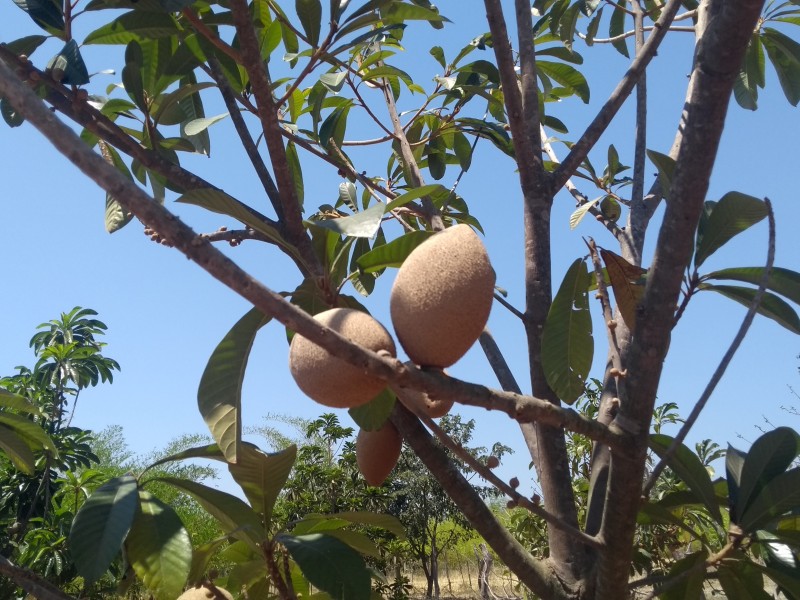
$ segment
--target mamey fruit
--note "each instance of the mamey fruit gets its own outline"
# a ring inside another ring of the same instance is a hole
[[[390,386],[391,390],[396,394],[398,398],[408,409],[417,414],[421,413],[426,415],[431,418],[440,418],[449,412],[455,402],[451,399],[434,399],[424,392],[407,388],[396,387]],[[414,363],[405,363],[410,366]]]
[[[314,400],[324,405],[339,408],[349,408],[367,403],[386,387],[386,382],[379,378],[375,377],[335,356],[297,333],[292,340],[289,357],[290,371],[301,390]],[[396,347],[390,334],[381,324],[367,313],[351,309],[335,308],[316,315],[315,319],[359,345],[376,352],[383,350],[395,357]]]
[[[444,368],[451,365],[464,355],[477,339],[485,327],[492,306],[495,276],[485,249],[477,234],[467,225],[456,225],[434,235],[415,249],[408,257],[399,270],[391,292],[390,307],[393,324],[400,343],[414,364]]]
[[[392,391],[396,394],[399,400],[410,410],[416,413],[420,412],[431,418],[440,418],[449,412],[455,402],[451,399],[432,399],[427,393],[406,388],[397,388],[391,387]]]
[[[387,421],[380,430],[374,431],[359,430],[356,443],[356,457],[359,470],[369,485],[376,487],[382,484],[399,460],[402,447],[402,438],[392,423]]]
[[[219,587],[202,585],[204,586],[194,587],[189,589],[182,594],[177,600],[233,600],[233,597],[229,591]]]

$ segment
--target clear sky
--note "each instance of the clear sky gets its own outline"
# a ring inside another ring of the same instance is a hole
[[[132,450],[141,454],[164,446],[176,435],[206,431],[196,408],[196,389],[208,356],[227,331],[250,306],[175,251],[150,242],[137,221],[110,237],[103,229],[104,193],[57,154],[28,123],[14,130],[0,123],[0,224],[0,263],[4,280],[0,316],[0,374],[12,374],[14,366],[34,364],[28,341],[38,325],[77,305],[94,308],[109,328],[107,353],[123,366],[113,385],[87,390],[81,396],[74,425],[95,430],[119,423]],[[800,271],[800,240],[795,231],[800,213],[797,188],[800,147],[800,112],[788,105],[769,66],[758,112],[744,111],[733,103],[709,194],[713,200],[732,190],[772,199],[778,220],[777,265]],[[744,446],[755,438],[765,415],[775,424],[799,424],[779,407],[796,402],[786,385],[796,384],[800,340],[776,324],[759,316],[691,437]],[[486,230],[485,241],[498,276],[498,285],[508,290],[510,303],[523,308],[521,198],[512,162],[483,141],[459,189]],[[675,401],[687,415],[743,318],[746,309],[717,295],[701,294],[694,298],[674,335],[659,394],[660,402]],[[267,413],[282,413],[312,418],[327,410],[303,396],[288,374],[285,331],[273,322],[260,332],[252,353],[243,398],[245,425],[260,425]],[[667,153],[673,138],[690,69],[692,35],[676,33],[659,52],[649,76],[649,148]],[[433,43],[444,47],[448,57],[486,29],[481,2],[442,0],[439,9],[454,22],[439,32],[422,23],[410,26],[406,39],[407,56],[394,63],[407,69],[425,85],[442,70],[427,52]],[[226,120],[212,128],[212,158],[182,155],[183,165],[267,214],[268,204]],[[626,69],[627,61],[607,45],[587,48],[578,40],[575,47],[587,59],[582,68],[592,88],[589,106],[573,98],[548,109],[571,128],[567,139],[576,139]],[[614,250],[613,240],[590,218],[572,232],[567,224],[575,203],[564,193],[558,197],[553,217],[555,288],[572,260],[587,253],[581,236],[594,236],[598,243]],[[476,443],[489,446],[497,440],[518,449],[500,473],[527,481],[529,459],[516,426],[507,417],[461,407],[460,414],[477,420]],[[292,265],[271,247],[249,242],[225,251],[275,291],[291,291],[300,282]],[[525,342],[519,321],[496,303],[489,324],[522,386],[528,392]],[[766,224],[759,225],[710,258],[704,269],[762,265],[766,255]],[[334,202],[341,179],[331,167],[303,158],[307,209]],[[614,143],[624,164],[632,164],[633,118],[630,100],[591,156],[595,166],[602,170],[608,145]],[[455,376],[496,387],[496,382],[477,346],[450,371]],[[234,220],[171,202],[166,204],[200,232],[236,226]],[[0,41],[39,32],[22,11],[9,3],[1,11]],[[121,67],[120,47],[94,47],[84,53],[90,72]],[[387,303],[393,273],[385,274],[365,304],[388,328]],[[384,174],[387,153],[353,152],[358,168],[372,174]],[[598,311],[594,312],[597,346],[594,376],[600,376],[605,356],[605,338]],[[91,85],[99,90],[119,80],[119,75],[98,75]],[[203,92],[209,116],[224,111],[210,92]],[[52,44],[33,56],[40,67],[58,47]],[[400,109],[411,109],[421,100],[404,90]],[[449,173],[441,183],[449,185],[457,173]],[[79,28],[79,41],[92,28]],[[582,188],[592,198],[596,191]]]

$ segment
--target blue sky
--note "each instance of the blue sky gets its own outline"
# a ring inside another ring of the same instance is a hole
[[[28,124],[14,130],[0,124],[0,171],[4,179],[0,196],[0,257],[4,286],[0,326],[0,374],[11,374],[15,365],[34,363],[28,343],[37,325],[77,305],[94,308],[109,327],[107,353],[123,366],[113,385],[84,391],[80,399],[74,424],[92,430],[119,423],[132,450],[140,454],[165,445],[176,435],[206,431],[195,405],[197,383],[215,344],[250,306],[175,251],[149,242],[137,221],[110,237],[103,229],[104,192],[65,162]],[[800,113],[786,102],[768,65],[768,82],[757,113],[732,106],[708,197],[715,200],[731,189],[773,200],[778,223],[777,265],[800,271],[800,241],[795,231],[800,213],[797,190],[800,147]],[[746,446],[739,433],[752,442],[765,414],[773,423],[797,426],[797,419],[779,409],[796,401],[786,385],[798,383],[799,339],[776,324],[759,317],[690,438]],[[458,188],[486,230],[485,241],[498,276],[498,285],[508,290],[510,303],[523,307],[521,199],[512,161],[481,141],[473,165]],[[659,394],[660,402],[675,401],[687,415],[744,317],[745,308],[714,294],[695,296],[674,335]],[[267,413],[283,413],[311,418],[326,410],[303,396],[288,374],[285,331],[273,322],[258,335],[246,377],[243,404],[245,425],[260,425]],[[690,67],[692,35],[674,33],[655,59],[648,83],[650,103],[648,147],[666,154],[674,136]],[[424,85],[442,70],[426,51],[433,43],[444,47],[448,57],[486,29],[481,2],[468,12],[461,1],[441,0],[439,9],[454,22],[439,33],[422,23],[411,26],[406,38],[407,55],[394,63],[412,72]],[[184,165],[267,214],[269,206],[225,120],[212,129],[212,158],[182,155]],[[575,98],[547,108],[570,127],[569,139],[576,139],[624,72],[628,62],[607,45],[587,48],[577,41],[593,96],[588,107]],[[567,194],[559,195],[553,217],[555,288],[572,260],[587,253],[581,236],[593,236],[599,244],[614,250],[613,240],[589,218],[572,232],[567,223],[575,204]],[[461,415],[478,420],[476,443],[488,446],[498,440],[518,450],[501,469],[504,476],[528,480],[528,457],[515,424],[506,417],[464,407]],[[291,263],[270,247],[250,242],[225,251],[275,291],[290,291],[300,282]],[[525,341],[518,320],[496,303],[489,324],[523,388],[527,392]],[[705,269],[762,265],[766,255],[766,224],[759,225],[735,240],[704,264]],[[329,166],[303,158],[307,208],[334,201],[341,178]],[[632,164],[633,112],[630,100],[591,156],[596,167],[604,168],[607,145],[613,142],[625,164]],[[452,375],[496,387],[496,382],[477,346],[450,370]],[[200,232],[235,226],[233,220],[169,201],[167,205]],[[37,32],[24,13],[9,3],[2,11],[2,41]],[[120,67],[119,47],[94,47],[84,53],[91,72]],[[387,304],[393,273],[386,273],[365,305],[389,327]],[[383,174],[387,154],[368,151],[353,154],[359,170]],[[594,376],[600,376],[606,353],[599,311],[594,314],[597,344]],[[204,96],[209,116],[225,111],[209,93]],[[119,75],[97,75],[97,90],[119,80]],[[400,109],[413,108],[419,98],[404,92]],[[645,265],[649,264],[656,229],[652,230]],[[48,50],[33,56],[42,65]]]

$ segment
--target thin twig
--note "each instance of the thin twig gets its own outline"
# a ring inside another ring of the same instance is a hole
[[[255,240],[268,243],[275,243],[262,234],[250,228],[244,229],[230,230],[222,227],[219,231],[199,234],[199,237],[210,242],[216,242],[223,241],[232,243],[232,245],[238,245],[241,241],[248,240]]]
[[[641,53],[637,55],[624,76],[601,109],[578,141],[574,144],[569,153],[553,174],[553,189],[560,189],[580,165],[605,131],[615,116],[656,53],[661,42],[665,36],[674,16],[681,5],[681,0],[670,0],[664,8],[658,20],[654,25],[654,31],[643,46]]]
[[[504,298],[499,293],[495,292],[494,297],[499,303],[507,309],[524,323],[526,319],[524,314],[511,304]]]
[[[592,44],[611,44],[632,37],[636,36],[636,30],[631,30],[610,38],[592,38]],[[689,32],[694,33],[695,29],[692,25],[691,27],[685,26],[687,27],[670,27],[668,31],[677,32]],[[656,28],[653,26],[644,26],[641,31],[651,31]],[[587,39],[586,35],[578,31],[578,36],[582,39]],[[677,20],[676,17],[673,21]]]
[[[478,460],[461,445],[456,443],[452,438],[437,425],[433,419],[423,414],[417,415],[423,423],[432,431],[439,441],[481,477],[507,496],[517,505],[530,511],[543,519],[549,524],[582,543],[597,550],[602,549],[603,545],[599,540],[573,527],[566,522],[544,509],[537,503],[517,492],[515,488],[498,477],[484,464]]]
[[[700,397],[678,433],[653,470],[643,490],[643,496],[648,497],[660,474],[672,458],[679,447],[683,442],[710,398],[717,385],[721,379],[748,331],[760,306],[769,282],[773,268],[775,253],[775,219],[771,203],[768,198],[764,198],[768,215],[769,231],[768,254],[767,261],[755,295],[736,335]]]
[[[639,79],[636,85],[636,114],[633,180],[631,195],[631,208],[629,214],[629,224],[626,239],[629,256],[637,266],[641,265],[645,231],[637,225],[642,221],[637,217],[630,216],[635,212],[643,213],[647,210],[644,201],[644,184],[646,160],[647,106],[647,75],[646,70]],[[636,37],[635,44],[637,57],[644,49],[644,11],[639,0],[634,0],[634,21]]]
[[[400,148],[400,157],[410,178],[409,183],[416,188],[425,185],[422,175],[400,120],[392,91],[388,86],[384,86],[383,91],[386,104],[393,127],[394,135]],[[422,197],[421,202],[425,218],[435,232],[445,229],[440,212],[428,197]]]
[[[200,35],[206,39],[215,47],[237,63],[241,65],[242,59],[239,52],[223,41],[216,33],[203,23],[198,14],[190,6],[182,10],[183,15]]]
[[[216,57],[209,55],[208,60],[212,77],[216,83],[243,147],[275,211],[279,221],[283,221],[283,211],[278,190],[262,158],[239,109],[234,93],[228,82]]]

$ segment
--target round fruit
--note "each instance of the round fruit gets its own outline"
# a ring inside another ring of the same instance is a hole
[[[421,413],[426,415],[431,418],[440,418],[449,412],[455,402],[451,399],[434,399],[424,392],[407,388],[395,387],[389,386],[402,403],[410,410],[415,413]],[[410,366],[414,363],[405,363]]]
[[[296,334],[293,338],[290,348],[289,360],[291,373],[301,390],[315,401],[327,406],[339,408],[350,408],[367,403],[386,387],[386,382],[348,363],[300,335]],[[381,324],[367,313],[351,309],[335,308],[316,315],[315,319],[359,345],[376,352],[383,350],[395,357],[396,348],[390,334]]]
[[[392,321],[400,343],[414,364],[444,368],[453,364],[466,353],[484,329],[492,306],[495,278],[486,250],[475,232],[466,224],[451,227],[430,237],[410,254],[399,270],[391,292],[390,307]]]
[[[399,460],[402,447],[402,438],[392,423],[388,421],[379,430],[375,431],[360,430],[356,442],[356,457],[359,470],[368,484],[374,487],[381,486]]]
[[[202,586],[190,588],[181,595],[177,600],[233,600],[233,597],[230,592],[222,588],[214,586],[213,587],[202,585]]]

